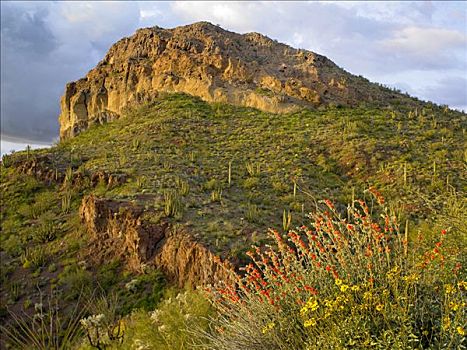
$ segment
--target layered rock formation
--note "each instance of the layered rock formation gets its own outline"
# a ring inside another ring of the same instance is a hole
[[[198,23],[166,30],[158,27],[140,29],[132,36],[121,40],[112,46],[103,60],[82,79],[68,84],[61,100],[60,135],[62,139],[74,136],[94,123],[102,123],[119,117],[125,108],[151,100],[161,92],[182,92],[198,96],[207,101],[217,101],[253,107],[272,112],[286,112],[302,106],[315,106],[332,103],[344,105],[354,105],[367,101],[386,101],[394,96],[392,92],[346,72],[325,57],[309,51],[295,49],[256,33],[239,34],[230,32],[206,22]]]
[[[145,266],[152,266],[163,272],[167,279],[181,287],[188,285],[193,287],[201,285],[214,284],[220,281],[228,281],[232,276],[229,270],[233,270],[231,264],[225,261],[221,264],[221,259],[201,244],[195,241],[188,233],[174,230],[167,222],[153,223],[143,218],[144,209],[130,203],[97,198],[93,195],[83,198],[80,210],[80,218],[92,238],[90,258],[96,260],[94,263],[99,263],[117,257],[125,261],[127,268],[135,272],[142,272]]]

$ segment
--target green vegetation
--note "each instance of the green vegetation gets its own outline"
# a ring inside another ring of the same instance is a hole
[[[249,254],[253,262],[246,266],[244,275],[238,275],[235,282],[210,290],[210,297],[218,312],[211,320],[211,332],[200,331],[196,333],[207,349],[237,350],[244,349],[462,349],[467,339],[465,330],[467,291],[466,274],[460,267],[466,245],[456,248],[446,240],[453,232],[441,230],[434,241],[424,242],[422,238],[410,239],[407,232],[401,232],[395,217],[387,207],[368,207],[364,201],[356,201],[349,205],[347,215],[342,217],[331,202],[326,199],[310,217],[311,223],[287,234],[288,242],[276,231],[271,231],[271,237],[275,242],[274,249],[255,248]],[[375,192],[377,201],[382,203],[382,197]]]
[[[130,111],[122,118],[106,125],[95,125],[78,136],[45,150],[30,150],[4,156],[1,170],[1,255],[2,259],[0,316],[7,326],[14,324],[12,314],[34,316],[33,306],[44,296],[59,295],[59,304],[66,312],[81,300],[92,300],[97,292],[106,300],[115,294],[115,316],[107,316],[105,328],[117,333],[115,346],[135,346],[137,339],[149,340],[149,348],[164,348],[164,342],[179,340],[180,348],[188,348],[188,334],[154,332],[147,312],[166,307],[163,295],[167,285],[159,271],[151,269],[140,274],[132,273],[118,256],[104,259],[102,264],[93,262],[88,234],[80,223],[78,210],[83,196],[89,194],[125,202],[135,202],[146,210],[147,219],[156,223],[162,218],[190,233],[211,250],[235,261],[246,262],[246,252],[253,243],[262,246],[273,243],[267,233],[269,227],[283,233],[307,223],[306,213],[317,209],[321,198],[332,199],[341,215],[348,215],[346,204],[367,195],[368,188],[377,189],[384,196],[389,214],[401,223],[411,243],[420,235],[428,243],[443,229],[450,230],[442,246],[453,252],[465,249],[467,235],[465,202],[465,143],[466,115],[430,104],[412,110],[399,106],[389,109],[378,109],[369,107],[308,110],[279,115],[223,104],[209,104],[185,95],[171,94]],[[33,177],[23,165],[43,161],[52,175]],[[211,316],[212,312],[201,299],[192,303],[198,315]],[[122,319],[126,326],[123,341],[119,336],[118,324]],[[87,310],[86,316],[102,314],[97,311]],[[465,267],[465,256],[459,256],[457,261]],[[449,281],[435,274],[429,277]]]

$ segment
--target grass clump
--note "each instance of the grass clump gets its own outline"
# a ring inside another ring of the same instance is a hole
[[[370,207],[363,201],[356,201],[349,206],[345,219],[331,202],[327,200],[310,216],[311,224],[289,231],[286,237],[275,231],[269,232],[276,246],[263,249],[258,247],[248,253],[253,261],[245,267],[245,274],[236,276],[235,283],[211,290],[209,294],[218,312],[211,325],[212,333],[203,332],[207,349],[361,349],[376,348],[380,349],[461,348],[465,343],[465,311],[467,288],[465,273],[460,270],[459,259],[463,250],[453,250],[445,243],[448,233],[444,230],[429,244],[409,240],[408,232],[401,232],[394,216],[383,205],[379,211]],[[376,200],[382,203],[383,199],[377,193]]]

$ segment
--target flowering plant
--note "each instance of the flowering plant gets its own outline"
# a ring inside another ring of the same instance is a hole
[[[455,348],[465,343],[466,282],[462,281],[458,264],[453,270],[446,262],[443,249],[446,230],[441,231],[438,242],[427,252],[416,242],[409,242],[407,230],[402,234],[395,218],[384,205],[384,199],[376,190],[370,189],[380,207],[370,209],[365,201],[358,200],[349,205],[344,218],[329,200],[322,201],[317,211],[309,215],[310,224],[290,231],[285,236],[274,230],[269,232],[276,245],[254,248],[249,254],[252,262],[243,268],[243,273],[234,275],[235,282],[207,290],[219,313],[218,317],[212,319],[213,334],[208,335],[210,349],[297,349],[382,348],[424,348],[428,347]]]

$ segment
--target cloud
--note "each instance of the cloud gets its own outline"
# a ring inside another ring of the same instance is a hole
[[[466,67],[467,34],[458,31],[439,28],[429,28],[409,26],[393,32],[392,37],[385,39],[380,42],[381,49],[387,54],[391,54],[391,59],[404,58],[408,59],[409,63],[405,65],[405,69],[409,69],[415,66],[422,69],[429,69],[447,67],[451,68],[458,67]]]
[[[140,11],[137,4],[132,3],[110,2],[1,2],[1,121],[2,138],[6,135],[20,137],[25,139],[51,142],[58,134],[59,101],[66,83],[84,76],[103,56],[112,43],[124,36],[132,34],[139,26]]]
[[[433,85],[426,86],[422,89],[421,93],[426,96],[428,100],[435,101],[441,104],[445,104],[458,109],[467,111],[467,78],[464,76],[450,76],[441,79]]]

